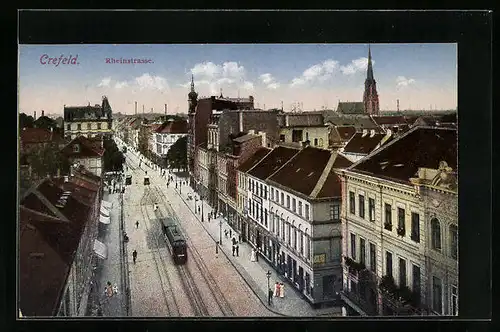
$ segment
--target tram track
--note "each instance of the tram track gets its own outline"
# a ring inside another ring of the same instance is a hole
[[[189,254],[188,257],[191,257],[209,289],[219,309],[223,316],[234,316],[234,313],[229,303],[213,277],[210,271],[204,262],[202,256],[194,245],[191,239],[180,222],[175,212],[164,193],[157,186],[153,186],[158,199],[163,205],[171,216],[176,219],[188,243],[187,249]],[[190,276],[192,281],[192,277],[186,266],[182,266]]]
[[[178,317],[180,316],[179,307],[175,298],[174,293],[170,279],[167,272],[166,265],[163,259],[160,251],[159,240],[159,234],[153,234],[155,241],[156,239],[156,244],[151,252],[153,257],[153,261],[160,280],[160,284],[162,296],[168,312],[169,316]],[[144,194],[141,198],[140,210],[144,220],[144,224],[146,228],[146,232],[150,234],[151,225],[150,223],[151,219],[147,211],[146,200],[150,195],[149,189],[145,188]],[[158,254],[164,273],[159,272],[161,271],[156,254]],[[165,281],[163,280],[162,275],[164,275]]]

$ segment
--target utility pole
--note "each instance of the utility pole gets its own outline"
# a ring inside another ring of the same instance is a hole
[[[164,104],[165,108],[165,117],[167,114],[167,104]]]
[[[137,115],[137,101],[135,101],[135,113],[133,114]]]

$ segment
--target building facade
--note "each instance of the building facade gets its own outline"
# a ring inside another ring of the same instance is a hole
[[[412,179],[417,174],[421,175],[425,168],[437,169],[444,159],[456,169],[456,131],[426,127],[413,129],[350,167],[342,173],[342,228],[344,260],[343,265],[343,298],[350,307],[361,315],[386,315],[447,314],[450,302],[443,299],[450,294],[455,294],[458,307],[458,286],[454,277],[458,267],[454,251],[441,244],[451,238],[455,246],[458,238],[458,228],[454,228],[456,224],[456,197],[452,192],[447,200],[449,209],[433,215],[428,202],[436,192],[427,191],[423,185],[425,180]],[[434,147],[431,151],[425,147]],[[455,198],[454,204],[449,203]]]
[[[113,124],[112,109],[106,96],[104,96],[101,105],[97,104],[94,106],[70,106],[64,106],[64,137],[72,139],[82,135],[89,138],[100,137],[112,137],[113,133]]]
[[[102,140],[99,139],[95,140],[87,138],[83,136],[78,136],[73,139],[61,150],[62,154],[66,156],[71,164],[75,164],[76,163],[83,166],[88,170],[97,176],[101,176],[103,167],[103,163],[102,159],[104,152]]]

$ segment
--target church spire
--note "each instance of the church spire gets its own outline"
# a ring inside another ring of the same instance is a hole
[[[194,87],[194,76],[192,73],[191,88],[191,92],[195,92]]]
[[[373,73],[372,63],[371,50],[370,46],[369,44],[368,57],[368,61],[367,76],[367,80],[374,80]]]

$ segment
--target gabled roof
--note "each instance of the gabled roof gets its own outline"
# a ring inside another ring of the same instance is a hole
[[[370,133],[366,134],[363,138],[363,133],[356,133],[349,141],[344,148],[344,152],[348,153],[367,154],[371,152],[380,144],[382,140],[385,136],[384,134],[376,134],[371,137]]]
[[[386,144],[371,155],[362,159],[347,169],[352,171],[399,182],[408,183],[410,178],[414,176],[420,167],[438,169],[440,161],[446,161],[451,168],[457,170],[457,129],[428,127],[414,127],[401,136]]]
[[[373,116],[374,121],[379,125],[404,125],[408,124],[404,116]]]
[[[354,127],[359,131],[366,129],[370,129],[381,130],[380,126],[377,124],[375,122],[370,116],[362,114],[361,115],[353,114],[343,114],[332,112],[326,112],[326,121],[331,123],[336,126],[350,126]]]
[[[328,164],[332,154],[329,150],[320,149],[311,147],[306,147],[300,151],[269,178],[268,180],[307,196],[311,196],[311,195],[324,171]]]
[[[254,166],[264,158],[271,150],[271,149],[263,147],[261,147],[251,156],[243,163],[237,168],[237,170],[242,172],[246,172]]]
[[[337,109],[337,112],[345,114],[364,114],[365,112],[365,108],[363,102],[339,102]]]
[[[242,143],[257,137],[259,137],[259,135],[251,134],[246,134],[233,139],[234,142],[238,143]]]
[[[300,150],[279,146],[272,150],[269,154],[253,167],[247,173],[261,180],[265,180],[287,162],[294,156],[300,151]]]
[[[96,142],[87,138],[83,136],[78,136],[71,141],[61,150],[63,154],[69,157],[100,157],[104,154],[104,150],[96,146],[97,144]],[[77,143],[80,147],[79,152],[75,152],[74,147]]]
[[[56,132],[51,132],[50,130],[42,128],[23,128],[20,132],[20,138],[21,144],[30,144],[43,143],[58,142],[63,140],[61,136]]]

